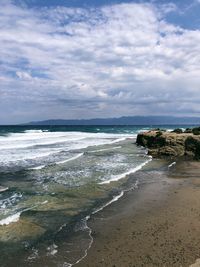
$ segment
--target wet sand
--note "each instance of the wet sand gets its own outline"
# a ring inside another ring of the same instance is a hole
[[[189,266],[196,267],[200,266],[199,261],[195,262],[200,256],[200,163],[196,162],[182,162],[177,164],[169,171],[163,171],[152,177],[152,172],[146,171],[146,182],[139,185],[138,189],[127,193],[119,200],[93,216],[88,223],[92,230],[92,235],[94,240],[86,258],[75,266],[79,267],[139,267],[143,266],[182,267]]]

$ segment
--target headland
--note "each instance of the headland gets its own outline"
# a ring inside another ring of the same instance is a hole
[[[176,129],[173,131],[167,131],[156,129],[150,131],[139,133],[137,137],[136,144],[148,148],[148,154],[156,158],[170,158],[188,160],[200,160],[200,128],[194,128],[192,129],[186,129],[184,132],[180,129]]]

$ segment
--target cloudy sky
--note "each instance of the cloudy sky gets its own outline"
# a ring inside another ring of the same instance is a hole
[[[0,0],[1,7],[0,12],[0,123],[18,123],[36,120],[53,119],[72,119],[102,117],[117,117],[127,115],[173,115],[200,116],[200,0],[153,1],[87,0]]]

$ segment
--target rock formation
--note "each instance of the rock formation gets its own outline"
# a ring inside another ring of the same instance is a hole
[[[191,132],[187,132],[181,133],[180,131],[170,132],[163,131],[157,130],[152,130],[147,132],[139,133],[136,141],[137,145],[143,146],[148,148],[148,153],[154,157],[160,157],[181,158],[191,160],[200,160],[200,135],[196,135]]]

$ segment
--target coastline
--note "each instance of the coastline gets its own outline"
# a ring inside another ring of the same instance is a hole
[[[88,222],[88,226],[92,229],[93,244],[89,250],[87,257],[74,266],[81,267],[102,267],[106,266],[111,267],[128,267],[153,266],[178,267],[199,266],[193,265],[200,256],[199,246],[200,240],[200,203],[199,198],[200,188],[200,163],[181,161],[167,170],[162,170],[158,172],[152,171],[152,165],[159,164],[159,160],[155,160],[150,163],[142,170],[132,175],[139,176],[145,173],[146,177],[146,182],[140,184],[137,190],[126,192],[123,197],[92,216]]]

